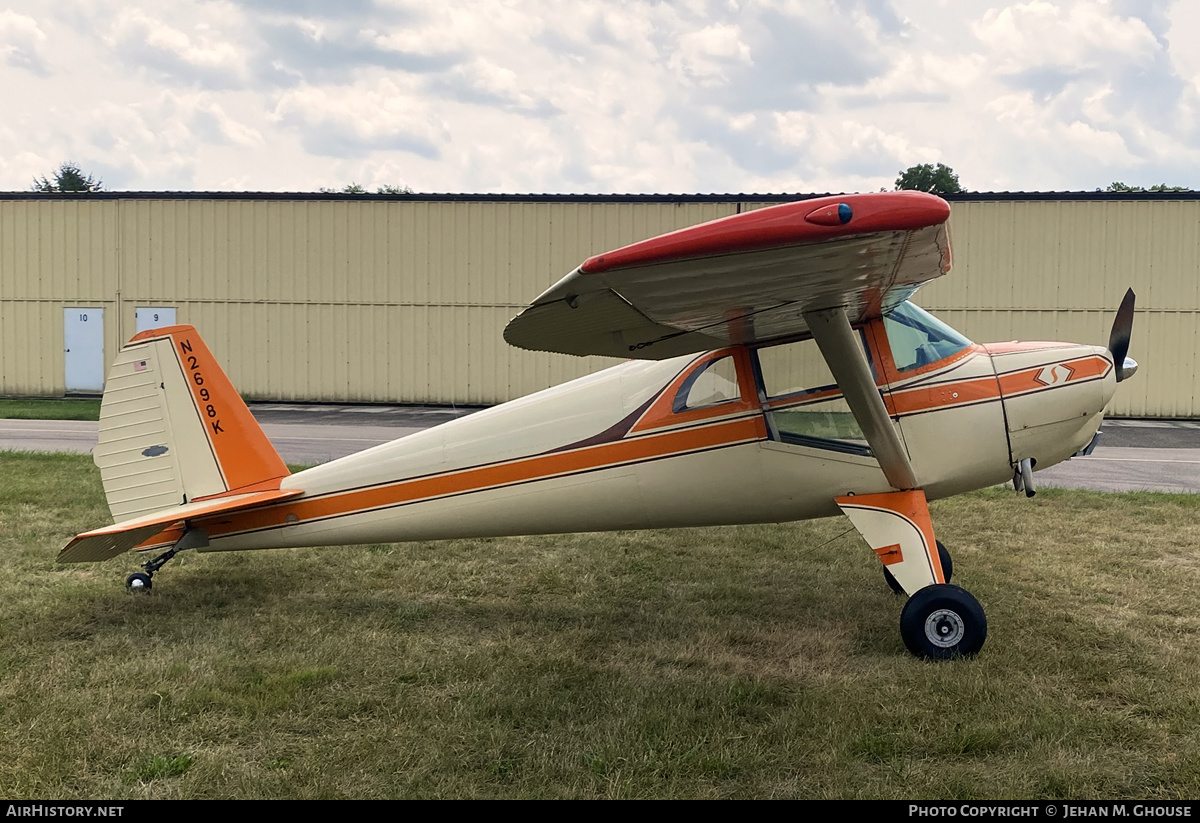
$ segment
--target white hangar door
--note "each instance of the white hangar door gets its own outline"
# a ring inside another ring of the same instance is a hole
[[[176,307],[136,307],[135,312],[135,334],[149,330],[176,325]]]
[[[104,309],[97,307],[65,307],[64,312],[64,336],[65,388],[67,393],[102,393],[104,384]]]

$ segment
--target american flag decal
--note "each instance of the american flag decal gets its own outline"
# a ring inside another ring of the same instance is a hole
[[[134,368],[135,372],[141,372],[147,370],[147,361],[144,360],[140,361],[136,361],[134,364]]]

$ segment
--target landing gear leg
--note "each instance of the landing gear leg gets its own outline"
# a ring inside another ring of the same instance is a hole
[[[949,554],[935,538],[925,496],[921,489],[868,495],[852,495],[836,498],[837,503],[885,566],[885,578],[896,592],[910,594],[901,615],[901,634],[907,649],[918,657],[940,659],[974,655],[982,648],[987,632],[986,618],[977,600],[963,589],[949,584],[952,568]]]
[[[1015,490],[1019,492],[1023,490],[1027,497],[1033,497],[1036,493],[1032,474],[1034,466],[1036,465],[1036,460],[1029,458],[1024,458],[1014,468],[1013,485]]]
[[[126,588],[131,591],[149,591],[152,587],[152,579],[154,574],[180,551],[191,548],[200,548],[208,545],[208,534],[204,529],[196,528],[189,528],[184,534],[172,547],[162,554],[142,564],[144,572],[131,574],[126,580]]]
[[[949,583],[952,577],[953,565],[952,559],[948,551],[940,540],[936,540],[938,554],[945,582]],[[884,571],[885,581],[894,594],[905,594],[905,590],[885,566]]]

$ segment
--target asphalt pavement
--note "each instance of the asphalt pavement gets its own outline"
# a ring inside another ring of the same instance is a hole
[[[1200,493],[1200,421],[1132,420],[1110,420],[1103,423],[1101,440],[1091,457],[1079,457],[1035,473],[1036,487],[1083,488],[1104,491],[1140,490]],[[471,407],[363,406],[273,404],[252,404],[250,409],[286,462],[293,464],[315,464],[335,459],[477,411]],[[90,453],[97,441],[97,422],[66,421],[0,420],[0,450],[13,450]]]

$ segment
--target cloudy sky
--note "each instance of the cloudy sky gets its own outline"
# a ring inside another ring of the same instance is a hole
[[[917,163],[946,163],[971,190],[1091,190],[1112,183],[1200,186],[1200,2],[1193,0],[785,0],[774,1],[502,0],[423,2],[416,0],[16,0],[0,8],[0,190],[21,190],[68,159],[104,180],[105,189],[307,191],[357,182],[370,188],[393,183],[426,192],[807,192],[876,190],[891,186],[900,170]]]

